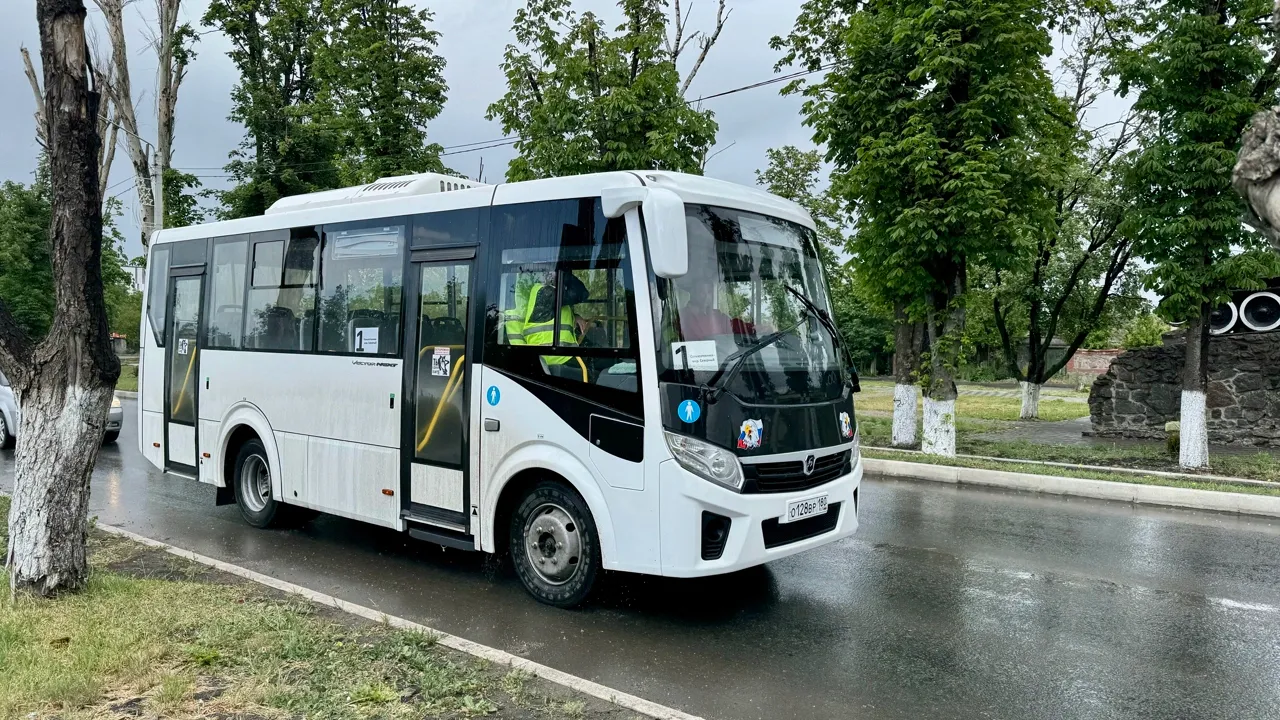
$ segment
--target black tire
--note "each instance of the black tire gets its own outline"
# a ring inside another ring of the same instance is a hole
[[[509,533],[511,557],[517,573],[525,587],[540,602],[563,608],[575,607],[585,601],[592,590],[602,567],[597,529],[585,501],[571,488],[562,482],[547,480],[539,483],[526,494],[512,514]]]
[[[283,505],[270,496],[270,468],[263,444],[257,437],[242,443],[235,459],[233,485],[237,504],[243,517],[250,525],[260,528],[268,528],[277,525],[281,519]],[[265,473],[265,493],[263,487],[263,473]]]
[[[103,443],[106,444],[111,444],[115,443],[118,439],[119,435],[119,431],[109,431],[104,434]]]
[[[9,428],[7,421],[0,414],[0,448],[6,449],[10,449],[14,447],[16,443],[16,436],[14,433],[16,429]]]

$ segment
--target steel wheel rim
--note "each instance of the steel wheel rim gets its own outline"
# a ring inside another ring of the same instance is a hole
[[[581,530],[578,522],[562,507],[553,503],[544,503],[533,512],[525,524],[523,546],[531,568],[546,583],[558,586],[570,582],[581,568],[582,550]]]
[[[0,414],[0,441],[7,440],[8,435],[8,431],[6,422],[3,414]]]
[[[255,454],[246,458],[241,467],[241,496],[249,510],[256,513],[264,510],[271,496],[271,487],[269,467],[261,456]]]

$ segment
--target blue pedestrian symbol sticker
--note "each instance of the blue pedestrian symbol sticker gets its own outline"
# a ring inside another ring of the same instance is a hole
[[[501,394],[499,390],[496,386],[490,386],[486,392],[487,403],[492,406],[497,406],[500,400],[500,396]]]
[[[687,423],[691,423],[695,422],[699,419],[701,412],[699,404],[692,400],[684,400],[678,407],[678,414],[681,420]]]

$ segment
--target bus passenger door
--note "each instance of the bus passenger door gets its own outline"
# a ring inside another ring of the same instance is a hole
[[[411,529],[428,530],[435,541],[469,547],[472,530],[467,509],[471,503],[469,483],[469,404],[468,375],[472,367],[469,355],[469,316],[474,248],[415,252],[412,257],[411,296],[417,301],[406,303],[413,325],[408,336],[417,340],[406,344],[406,366],[412,375],[405,411],[405,470],[402,486],[408,498],[406,513]]]
[[[166,329],[165,406],[165,468],[195,475],[198,462],[197,431],[197,388],[199,380],[199,360],[198,343],[203,290],[203,274],[177,275],[182,270],[176,270],[170,280],[169,295],[171,304],[168,315],[169,321]]]

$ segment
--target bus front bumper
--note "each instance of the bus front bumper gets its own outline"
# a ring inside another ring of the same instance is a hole
[[[858,491],[863,473],[863,465],[859,457],[851,473],[816,488],[792,493],[760,494],[738,494],[685,471],[674,459],[661,464],[661,529],[662,575],[673,577],[697,577],[733,572],[799,553],[852,535],[858,527]],[[792,523],[780,523],[792,501],[815,498],[823,495],[827,498],[828,514]],[[728,534],[722,543],[705,541],[714,538],[715,523],[725,523],[720,518],[728,518]],[[708,521],[713,526],[704,529]]]

